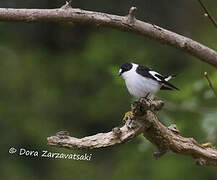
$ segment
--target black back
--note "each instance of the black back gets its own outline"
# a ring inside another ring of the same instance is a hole
[[[156,78],[155,78],[148,72],[152,70],[151,69],[145,66],[139,65],[136,70],[137,73],[144,77],[154,79],[152,80],[156,80]]]

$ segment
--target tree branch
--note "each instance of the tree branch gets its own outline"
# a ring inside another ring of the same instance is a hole
[[[111,132],[105,133],[100,133],[92,136],[88,136],[80,139],[78,138],[70,137],[68,133],[64,132],[57,133],[56,136],[47,137],[48,145],[67,148],[72,149],[82,149],[87,148],[89,149],[100,148],[117,145],[128,141],[143,133],[144,137],[157,147],[159,151],[154,153],[154,157],[158,158],[170,150],[176,153],[191,156],[195,159],[198,165],[208,165],[217,166],[217,151],[214,147],[210,146],[205,147],[196,142],[193,138],[187,138],[180,135],[178,130],[174,124],[169,127],[164,126],[158,119],[154,112],[160,110],[163,106],[163,101],[149,101],[142,99],[138,102],[132,103],[131,108],[131,112],[128,114],[126,122],[124,126],[120,128],[114,128]]]
[[[217,92],[214,88],[212,84],[211,80],[210,80],[207,72],[204,72],[204,75],[208,82],[208,84],[212,90],[216,97],[217,97]]]
[[[217,52],[189,38],[180,35],[162,28],[155,25],[151,24],[138,20],[134,19],[135,8],[130,14],[127,19],[126,16],[120,16],[103,13],[97,12],[87,11],[79,9],[68,8],[50,9],[20,9],[4,8],[0,8],[0,21],[10,21],[33,22],[57,22],[64,23],[62,22],[89,24],[97,26],[109,27],[123,31],[130,32],[153,39],[161,43],[174,47],[194,56],[204,61],[205,62],[217,67]]]
[[[207,8],[203,3],[201,0],[198,0],[199,4],[200,4],[204,11],[204,15],[208,17],[215,27],[217,28],[217,23],[215,19],[214,20],[214,16],[213,18],[210,12],[209,12]]]

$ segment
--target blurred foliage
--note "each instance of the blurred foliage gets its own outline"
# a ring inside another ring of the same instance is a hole
[[[122,124],[122,118],[124,113],[129,110],[129,103],[133,100],[127,91],[123,81],[117,75],[120,66],[125,60],[147,65],[164,74],[179,74],[173,83],[182,90],[178,92],[165,91],[161,92],[156,96],[166,101],[166,106],[158,115],[161,121],[167,125],[175,123],[181,131],[182,135],[196,138],[201,143],[210,141],[217,146],[217,120],[216,99],[203,75],[206,70],[209,76],[217,90],[217,73],[216,69],[186,54],[177,50],[139,36],[110,29],[98,28],[84,25],[64,26],[59,24],[45,23],[26,24],[22,23],[0,23],[0,54],[1,58],[0,65],[0,119],[0,130],[2,139],[0,145],[0,159],[1,179],[15,180],[28,179],[50,179],[54,180],[61,179],[91,179],[95,180],[100,179],[147,179],[158,180],[183,179],[183,175],[188,179],[194,180],[207,179],[211,180],[217,179],[216,169],[212,167],[198,167],[190,157],[182,156],[169,153],[157,161],[153,159],[152,154],[156,149],[146,140],[141,136],[128,143],[116,147],[87,151],[74,151],[50,147],[46,145],[46,137],[53,135],[60,130],[68,130],[72,136],[80,137],[108,131],[115,126]],[[195,1],[127,1],[94,1],[72,1],[73,7],[123,15],[127,14],[129,7],[133,5],[138,7],[137,18],[157,24],[201,42],[217,50],[217,31],[205,16],[203,17],[199,4]],[[11,155],[7,152],[10,147],[23,148],[31,150],[82,154],[87,153],[92,155],[92,161],[81,161],[54,159],[49,159]],[[0,7],[54,8],[63,5],[63,1],[34,0],[28,1],[1,0]],[[217,5],[215,1],[209,0],[205,2],[212,12],[213,16],[217,17]]]

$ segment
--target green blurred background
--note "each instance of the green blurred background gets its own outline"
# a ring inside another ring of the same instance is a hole
[[[161,121],[166,125],[176,123],[183,136],[196,138],[200,143],[211,141],[215,146],[217,142],[217,100],[203,75],[206,70],[217,90],[217,72],[215,68],[193,57],[175,49],[134,34],[121,32],[112,29],[98,28],[87,25],[67,25],[51,23],[10,23],[0,22],[0,29],[0,132],[1,136],[0,149],[0,179],[15,180],[29,179],[34,180],[42,179],[51,180],[67,179],[96,180],[123,180],[139,179],[156,180],[180,180],[184,178],[194,180],[201,180],[206,179],[217,180],[217,169],[213,167],[204,167],[196,166],[194,161],[189,157],[168,153],[157,161],[152,156],[156,148],[141,136],[137,137],[133,141],[117,146],[104,149],[79,151],[56,148],[47,146],[46,137],[50,136],[61,130],[68,130],[72,136],[81,137],[109,131],[114,127],[122,125],[123,114],[129,110],[132,99],[127,90],[122,79],[117,76],[120,65],[127,60],[149,66],[165,75],[172,74],[179,74],[173,83],[182,90],[178,92],[165,91],[158,94],[157,97],[166,101],[166,106],[158,115]],[[90,1],[80,0],[72,0],[72,7],[121,15],[126,15],[131,6],[137,6],[137,19],[153,23],[198,41],[212,48],[217,50],[217,30],[203,14],[197,1],[163,0],[165,1],[141,0],[130,1],[126,0],[94,0]],[[30,150],[83,154],[92,154],[92,161],[81,161],[43,158],[14,155],[8,153],[9,147],[22,148]],[[62,6],[65,2],[58,0],[18,0],[0,0],[0,7],[17,8],[54,8]],[[206,0],[205,3],[217,20],[217,0]]]

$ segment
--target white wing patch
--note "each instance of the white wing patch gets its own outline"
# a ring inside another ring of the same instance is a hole
[[[149,71],[149,72],[156,80],[161,81],[163,81],[161,79],[156,76],[157,75],[163,76],[162,75],[154,71]]]
[[[165,77],[165,81],[168,81],[173,78],[172,77],[171,75],[169,76],[166,78]]]

